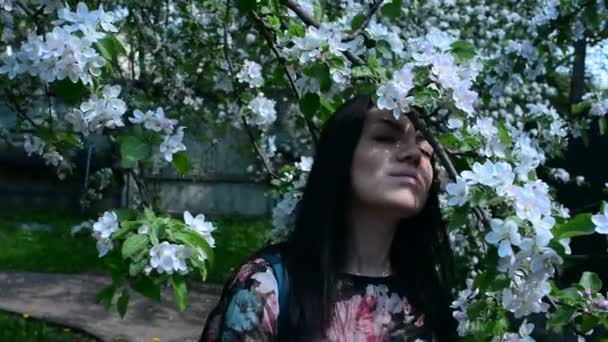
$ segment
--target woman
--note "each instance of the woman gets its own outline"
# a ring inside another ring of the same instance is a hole
[[[377,109],[368,96],[357,96],[344,104],[326,124],[322,131],[313,165],[296,214],[295,227],[287,242],[266,248],[243,264],[232,281],[227,284],[219,304],[210,315],[200,341],[437,341],[442,342],[455,340],[455,323],[449,310],[450,296],[447,277],[451,275],[451,255],[445,228],[441,218],[438,200],[438,184],[433,166],[433,149],[404,114],[398,121],[390,112]],[[276,270],[277,259],[286,272],[286,279]]]

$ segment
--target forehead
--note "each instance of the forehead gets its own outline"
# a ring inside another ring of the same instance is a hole
[[[400,115],[398,119],[396,119],[391,111],[379,109],[375,107],[369,110],[366,120],[366,126],[370,127],[377,126],[391,126],[395,128],[399,128],[400,130],[405,131],[411,132],[416,130],[414,126],[410,120],[407,115]]]

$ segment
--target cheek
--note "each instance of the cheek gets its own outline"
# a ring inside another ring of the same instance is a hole
[[[353,161],[351,169],[351,180],[353,188],[357,192],[369,192],[377,188],[382,172],[384,155],[379,151],[373,151],[369,149],[360,148],[362,149],[357,150],[353,158]]]
[[[431,161],[425,159],[422,163],[420,167],[420,171],[422,174],[424,180],[425,186],[425,192],[427,193],[430,191],[432,184],[434,176],[434,172]]]

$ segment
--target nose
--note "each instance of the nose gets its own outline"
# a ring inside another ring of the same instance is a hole
[[[421,152],[417,144],[409,142],[406,143],[402,142],[397,149],[397,161],[402,162],[407,162],[411,163],[416,166],[420,163],[421,157]]]

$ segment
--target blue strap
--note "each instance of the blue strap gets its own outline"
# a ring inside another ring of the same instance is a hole
[[[286,326],[284,322],[287,316],[287,303],[288,287],[287,274],[282,262],[276,254],[268,252],[266,252],[261,255],[270,263],[276,278],[278,287],[279,315],[277,319],[279,328]]]

